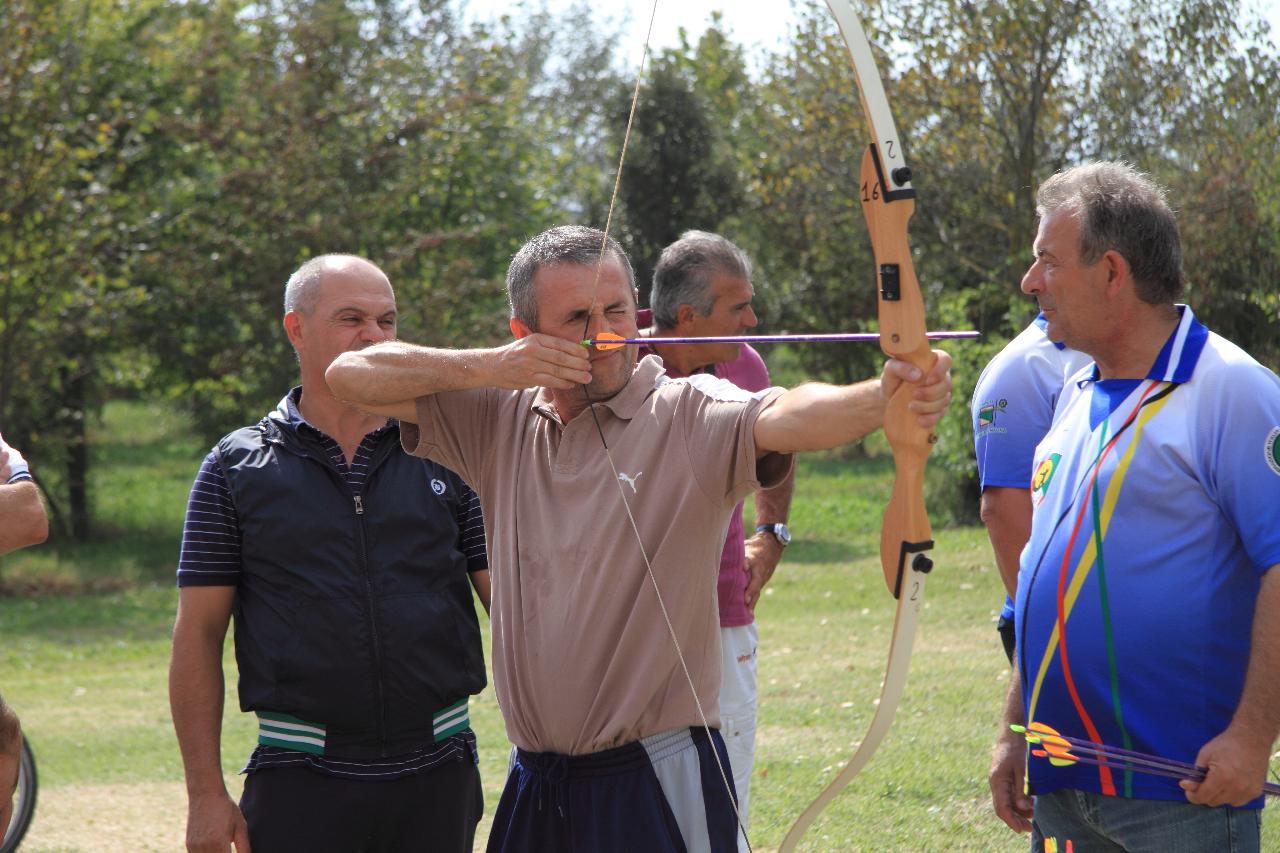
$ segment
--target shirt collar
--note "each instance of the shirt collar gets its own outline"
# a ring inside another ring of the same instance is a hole
[[[296,431],[302,431],[321,438],[331,438],[321,430],[307,421],[300,411],[299,405],[302,394],[302,386],[298,385],[291,389],[282,400],[273,414],[273,418],[285,426]],[[394,420],[388,420],[386,423],[366,435],[366,439],[371,436],[378,436],[394,424]]]
[[[1047,327],[1047,320],[1042,312],[1037,315],[1037,316],[1033,322],[1043,333]],[[1066,349],[1066,343],[1050,341],[1054,347],[1061,351]]]
[[[1145,378],[1161,382],[1185,383],[1191,379],[1209,336],[1209,330],[1195,316],[1193,310],[1187,305],[1177,303],[1176,308],[1180,315],[1179,323],[1168,338]],[[1101,376],[1095,361],[1090,379],[1096,382]]]

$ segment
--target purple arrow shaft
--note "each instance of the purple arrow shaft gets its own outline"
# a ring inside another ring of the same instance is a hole
[[[770,343],[793,342],[877,342],[880,337],[879,333],[829,333],[825,334],[792,334],[691,337],[656,337],[621,339],[587,339],[582,342],[586,345],[607,344],[687,344],[710,343]],[[976,331],[937,331],[925,333],[929,339],[967,339],[980,337],[980,333]]]
[[[1196,781],[1203,779],[1203,774],[1192,773],[1171,768],[1129,764],[1119,758],[1105,761],[1084,755],[1072,753],[1070,757],[1062,756],[1063,760],[1094,766],[1107,767],[1116,771],[1123,771],[1128,770],[1147,775],[1180,780],[1185,779]],[[1033,750],[1033,756],[1047,759],[1055,757],[1049,752],[1042,750]]]

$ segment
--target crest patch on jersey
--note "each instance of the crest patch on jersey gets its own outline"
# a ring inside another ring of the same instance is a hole
[[[1061,453],[1052,453],[1043,460],[1038,465],[1032,481],[1032,490],[1043,497],[1055,473],[1061,459]]]
[[[1278,475],[1280,475],[1280,426],[1270,432],[1265,441],[1264,455],[1269,468]]]

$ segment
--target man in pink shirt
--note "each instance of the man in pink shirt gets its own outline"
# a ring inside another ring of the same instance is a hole
[[[793,468],[778,485],[754,491],[755,521],[753,536],[744,540],[743,503],[734,508],[720,561],[718,595],[721,642],[721,732],[728,752],[742,819],[748,821],[749,790],[754,754],[758,697],[757,682],[758,634],[753,611],[765,584],[771,578],[791,537],[786,523],[794,487]],[[753,292],[751,259],[737,246],[722,236],[701,231],[688,231],[663,251],[654,272],[650,309],[638,312],[641,326],[652,322],[652,337],[716,337],[746,334],[759,323],[752,307]],[[701,373],[713,375],[754,393],[770,386],[768,370],[761,356],[750,345],[731,343],[697,343],[693,344],[655,344],[641,348],[641,357],[650,352],[661,357],[668,376],[679,378]],[[745,850],[744,836],[739,835],[740,848]]]

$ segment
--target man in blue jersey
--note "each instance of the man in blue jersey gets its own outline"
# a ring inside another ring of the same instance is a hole
[[[1056,403],[1067,379],[1090,361],[1088,356],[1048,339],[1044,332],[1046,322],[1042,314],[998,353],[984,369],[976,385],[971,405],[976,456],[981,490],[981,514],[1007,594],[997,626],[1007,658],[1011,661],[1014,647],[1013,595],[1016,590],[1019,556],[1030,534],[1032,509],[1030,488],[1035,447],[1050,427]]]
[[[1040,189],[1034,259],[1021,287],[1039,300],[1049,339],[1088,353],[1095,361],[1065,386],[1051,429],[1036,449],[1031,535],[1020,562],[1015,610],[1017,657],[1004,723],[1042,723],[1067,736],[1205,767],[1203,778],[1169,779],[1137,772],[1142,768],[1110,757],[1101,766],[1080,762],[1059,766],[1028,754],[1022,737],[1004,729],[997,743],[990,778],[996,812],[1012,829],[1032,832],[1032,849],[1040,850],[1046,838],[1069,840],[1080,851],[1257,851],[1260,845],[1261,791],[1280,718],[1280,517],[1280,380],[1238,348],[1201,325],[1189,306],[1175,304],[1183,286],[1178,226],[1160,188],[1125,164],[1093,163],[1051,177]]]
[[[482,804],[475,738],[468,724],[468,698],[487,682],[471,584],[488,607],[488,571],[478,499],[457,475],[438,464],[401,453],[398,423],[358,411],[332,397],[323,373],[338,354],[395,339],[396,305],[389,281],[375,265],[354,256],[328,255],[304,263],[286,285],[284,327],[299,359],[302,381],[258,424],[227,434],[204,460],[190,495],[178,574],[180,594],[170,673],[170,702],[185,770],[189,801],[188,850],[293,851],[471,851]],[[223,641],[233,611],[241,709],[259,716],[259,743],[248,761],[243,798],[234,803],[223,782],[220,755]]]

